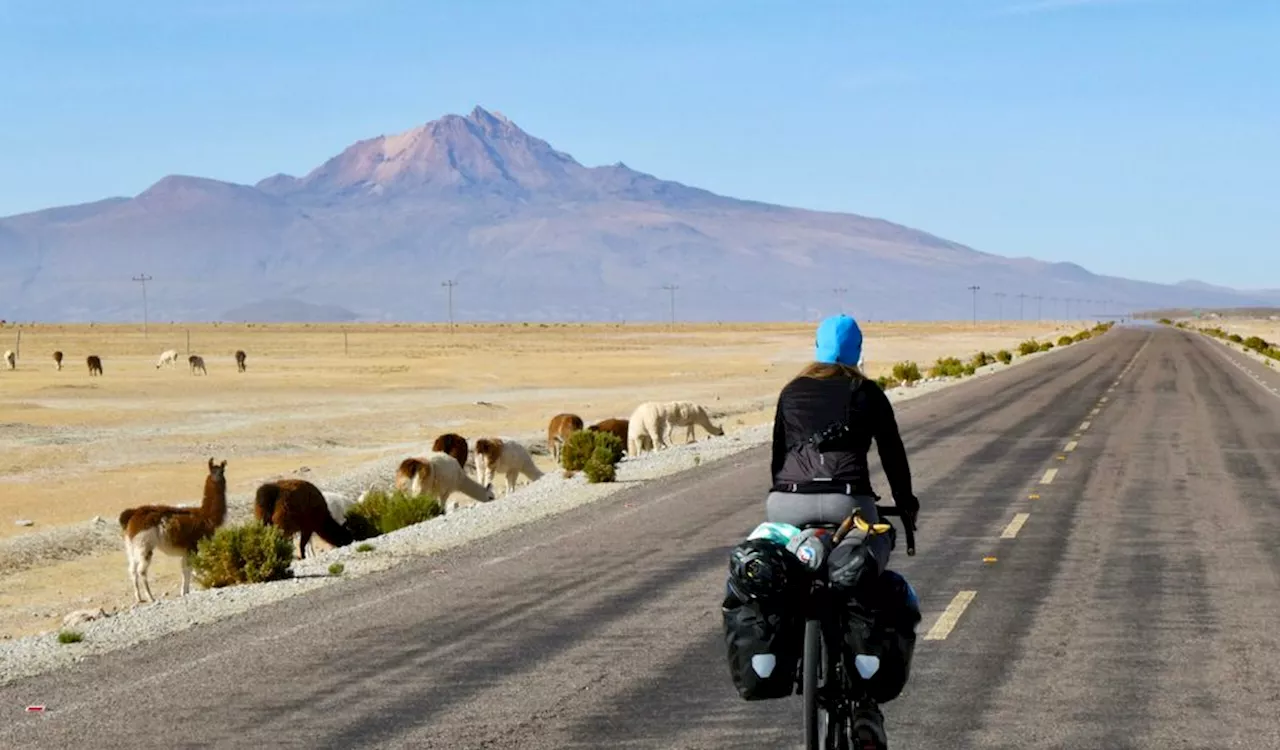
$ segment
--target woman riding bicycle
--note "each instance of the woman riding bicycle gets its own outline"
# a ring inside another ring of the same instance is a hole
[[[896,506],[901,510],[903,522],[913,526],[920,506],[913,494],[909,466],[892,405],[882,389],[860,371],[862,335],[856,321],[845,314],[824,319],[817,328],[815,360],[783,388],[779,396],[774,423],[771,470],[772,486],[766,501],[767,521],[801,526],[815,522],[838,524],[857,508],[868,523],[879,522],[866,456],[874,439]],[[868,723],[884,745],[883,718],[876,704],[869,702],[857,706],[854,728]],[[881,570],[887,562],[891,540],[883,535],[864,539]],[[828,567],[832,576],[857,543],[852,538],[832,551]]]

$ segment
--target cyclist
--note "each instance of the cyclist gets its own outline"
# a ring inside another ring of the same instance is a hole
[[[867,457],[873,437],[896,505],[902,511],[902,521],[913,525],[920,506],[913,494],[909,466],[890,401],[876,382],[867,378],[861,370],[862,334],[855,320],[845,314],[823,319],[816,330],[815,359],[781,390],[777,403],[773,433],[771,469],[772,486],[766,501],[767,521],[801,526],[811,522],[840,523],[857,507],[868,522],[879,522],[869,475]],[[855,707],[854,730],[871,730],[881,747],[886,746],[882,712],[874,702],[866,701]],[[867,539],[881,571],[887,562],[891,540],[884,535]],[[830,554],[829,574],[836,577],[843,549],[851,540]]]

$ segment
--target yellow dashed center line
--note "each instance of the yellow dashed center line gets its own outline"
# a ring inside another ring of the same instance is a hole
[[[1000,538],[1005,539],[1015,539],[1018,533],[1029,517],[1029,513],[1017,513],[1014,517],[1002,532]]]
[[[959,591],[951,602],[927,633],[923,636],[923,640],[944,640],[954,628],[962,614],[976,596],[977,591]]]

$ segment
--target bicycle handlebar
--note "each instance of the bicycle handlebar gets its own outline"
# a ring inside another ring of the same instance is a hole
[[[896,506],[884,506],[877,504],[876,508],[878,515],[882,517],[897,516],[902,518],[907,545],[907,556],[915,556],[915,540],[914,533],[915,527],[914,518],[903,514],[901,509]],[[854,514],[850,514],[840,525],[833,538],[833,542],[838,544],[854,526]]]

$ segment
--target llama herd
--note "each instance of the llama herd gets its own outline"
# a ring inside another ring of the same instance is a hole
[[[514,439],[491,436],[477,438],[473,444],[457,433],[445,433],[436,437],[429,452],[402,460],[395,471],[394,487],[410,497],[428,493],[438,499],[445,514],[497,498],[492,486],[496,476],[506,477],[505,493],[512,493],[521,474],[531,483],[545,475],[535,464],[530,449]],[[117,518],[124,534],[129,577],[139,604],[146,598],[154,602],[146,575],[156,550],[182,559],[182,596],[190,592],[191,556],[201,539],[212,536],[227,518],[226,461],[208,460],[202,504],[198,507],[147,505],[124,509]],[[335,547],[346,546],[356,539],[347,522],[347,509],[366,498],[367,492],[354,499],[342,493],[326,493],[307,480],[288,478],[261,483],[254,494],[254,515],[259,523],[275,526],[289,539],[298,534],[298,557],[303,560],[312,535]],[[554,416],[547,427],[547,446],[558,466],[565,441],[574,433],[582,430],[610,432],[623,441],[631,458],[643,451],[666,448],[675,429],[686,427],[688,441],[693,442],[695,426],[702,426],[710,435],[724,435],[723,429],[713,423],[705,408],[693,401],[644,402],[633,411],[630,419],[606,419],[589,426],[577,414],[563,413]],[[467,470],[474,463],[475,479]]]
[[[191,374],[197,374],[208,375],[204,358],[199,355],[188,355],[188,364]],[[85,360],[90,376],[103,376],[102,358],[98,355],[88,355]],[[162,352],[154,367],[158,369],[164,366],[176,366],[178,355],[176,350],[170,349]],[[242,373],[246,372],[246,351],[238,350],[233,354],[238,372]],[[7,350],[3,354],[7,370],[15,370],[17,360],[15,351]],[[63,367],[64,353],[60,350],[52,352],[56,371],[61,371]]]

